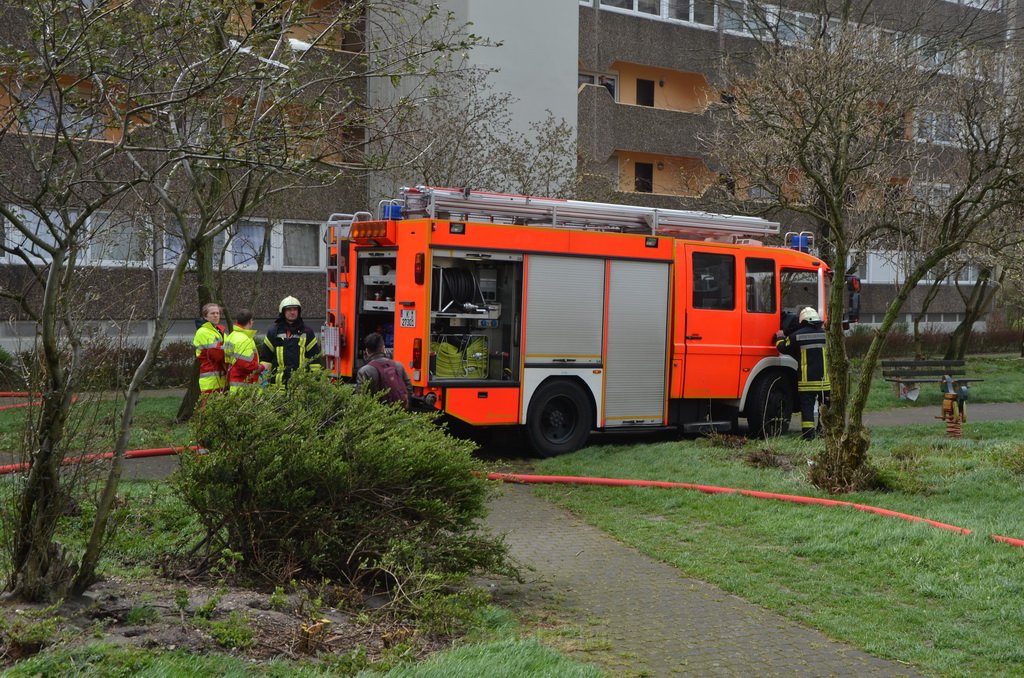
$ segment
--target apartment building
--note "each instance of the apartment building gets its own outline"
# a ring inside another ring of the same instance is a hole
[[[366,181],[358,176],[326,185],[310,181],[303,186],[285,190],[251,208],[213,243],[215,267],[223,269],[221,297],[229,309],[252,308],[260,332],[277,316],[279,299],[291,295],[302,300],[304,317],[316,327],[322,322],[326,301],[324,274],[326,265],[325,220],[330,213],[365,204]],[[77,314],[88,325],[85,333],[138,343],[153,334],[155,310],[183,246],[161,216],[147,213],[130,193],[89,217],[81,237],[84,245],[76,254],[82,275]],[[0,186],[24,189],[47,163],[40,149],[60,146],[58,139],[67,132],[82,149],[116,145],[121,139],[117,123],[75,101],[72,95],[88,99],[96,86],[85,79],[65,85],[63,80],[31,102],[17,117],[13,113],[23,86],[9,69],[0,78],[0,159]],[[0,197],[14,213],[33,228],[37,243],[0,218],[0,287],[6,295],[23,295],[28,305],[38,307],[41,292],[31,268],[45,266],[49,256],[39,244],[55,242],[44,218],[6,192]],[[338,0],[318,0],[310,4],[306,16],[287,28],[288,45],[305,50],[311,42],[327,58],[349,63],[362,49],[359,25],[332,25],[332,7]],[[242,44],[260,21],[268,21],[273,29],[280,18],[261,16],[273,3],[255,3],[252,10],[244,10],[227,21],[237,58],[275,73],[288,68]],[[0,298],[0,348],[15,352],[30,349],[38,328],[14,298]],[[197,280],[192,266],[183,281],[167,340],[191,340],[198,316]],[[30,29],[27,15],[16,7],[6,7],[0,19],[0,45],[20,45]],[[184,55],[178,85],[212,58],[211,54]],[[76,205],[64,203],[65,215],[48,212],[54,222],[74,221],[80,212]],[[119,179],[131,176],[133,170],[125,163]],[[88,183],[87,170],[79,181]]]
[[[521,132],[550,113],[576,122],[580,163],[601,176],[620,202],[690,208],[704,205],[710,190],[721,184],[722,169],[708,160],[699,139],[722,109],[723,94],[718,88],[722,55],[749,50],[753,42],[742,1],[725,3],[709,0],[524,0],[514,3],[486,3],[481,0],[446,0],[441,6],[472,31],[501,45],[472,51],[467,57],[477,65],[495,68],[493,87],[517,96],[513,124]],[[323,241],[325,217],[333,212],[370,208],[366,180],[349,180],[335,185],[290,190],[242,219],[217,241],[217,259],[223,260],[225,301],[231,308],[252,303],[260,328],[276,316],[278,299],[290,294],[302,300],[306,319],[319,325],[325,304],[326,247]],[[108,235],[92,243],[81,257],[92,270],[83,300],[85,316],[116,320],[96,322],[96,331],[139,339],[151,334],[151,317],[180,243],[136,213],[129,218],[109,210],[93,217]],[[888,252],[868,252],[858,271],[864,281],[862,321],[877,320],[902,272],[899,258]],[[15,248],[31,249],[31,243],[0,222],[4,246],[0,251],[0,288],[31,291],[27,266],[10,252]],[[0,299],[0,346],[15,351],[34,336],[37,329],[13,301]],[[183,285],[169,339],[190,339],[198,306],[194,276],[190,273]],[[992,13],[1008,23],[1015,13],[990,10],[988,0],[918,1],[904,10]],[[359,25],[318,39],[318,48],[346,56],[362,51]],[[958,321],[963,311],[952,291],[933,303],[925,323],[946,325]],[[333,0],[312,2],[310,18],[290,31],[299,44],[321,34],[316,12],[330,12]],[[814,25],[813,15],[779,7],[775,14],[794,40]],[[939,140],[949,132],[943,119],[921,119],[906,132],[915,138]],[[2,141],[7,176],[29,171],[10,137]],[[54,110],[42,99],[31,120],[36,132],[47,133],[55,122]],[[16,21],[0,21],[0,40],[14,41],[25,28]],[[269,251],[258,274],[257,253],[268,234]],[[95,144],[117,142],[106,129],[88,141]],[[243,27],[268,4],[255,3],[255,13],[238,17]],[[977,270],[966,269],[962,282],[970,283]],[[904,310],[913,313],[920,299],[913,297]],[[783,231],[800,227],[783,221]]]
[[[578,20],[578,140],[581,159],[593,171],[604,175],[618,192],[617,200],[671,207],[701,207],[723,173],[708,160],[698,139],[710,127],[713,116],[722,114],[723,93],[713,84],[721,81],[722,57],[750,50],[758,23],[745,14],[752,10],[743,0],[720,2],[713,0],[580,0]],[[962,0],[949,2],[879,3],[875,17],[926,16],[934,22],[965,17],[1013,30],[1010,6],[984,0]],[[901,252],[875,251],[864,253],[857,270],[863,282],[861,322],[878,322],[892,295],[894,285],[904,274]],[[807,32],[815,30],[822,20],[806,4],[786,3],[765,12],[781,39],[798,43]],[[923,323],[935,327],[950,327],[963,317],[963,306],[950,281],[929,308]],[[950,143],[950,123],[931,114],[908,120],[907,138],[938,144]],[[919,309],[926,290],[921,286],[903,308],[907,320]],[[967,285],[977,279],[977,268],[968,267],[957,276]],[[803,229],[783,217],[783,232]]]

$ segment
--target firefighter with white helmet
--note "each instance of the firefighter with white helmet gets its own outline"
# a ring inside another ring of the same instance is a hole
[[[305,324],[301,316],[301,303],[295,296],[286,296],[279,304],[279,315],[273,326],[269,328],[260,349],[260,361],[267,367],[270,384],[282,385],[287,383],[293,371],[305,369],[317,370],[321,368],[319,362],[321,351],[315,332]]]
[[[826,334],[819,313],[813,307],[805,307],[799,313],[799,327],[787,336],[780,330],[776,335],[776,347],[782,353],[792,356],[798,363],[798,394],[801,412],[801,436],[807,440],[814,439],[816,432],[814,411],[816,405],[825,406],[829,404],[830,383],[828,373],[826,346]]]

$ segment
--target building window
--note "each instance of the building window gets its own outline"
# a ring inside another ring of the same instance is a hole
[[[73,137],[86,138],[102,138],[105,131],[105,125],[93,114],[82,109],[65,99],[56,100],[50,92],[41,92],[33,99],[27,102],[24,111],[24,125],[27,132],[38,135],[47,135],[63,133]]]
[[[90,218],[90,226],[91,240],[89,246],[90,260],[95,263],[106,263],[118,265],[131,264],[145,264],[148,259],[153,233],[152,225],[143,218],[124,213],[112,212],[98,212]]]
[[[816,15],[788,10],[778,10],[776,23],[778,39],[789,44],[799,44],[811,42],[820,32],[820,20]]]
[[[68,224],[73,224],[78,218],[77,212],[72,210],[67,213],[68,223],[64,222],[59,213],[55,211],[48,212],[45,219],[29,210],[12,205],[11,209],[23,226],[24,231],[11,224],[7,224],[6,245],[12,249],[19,249],[25,254],[32,258],[39,260],[49,260],[51,255],[44,250],[43,246],[56,246],[58,236],[62,237],[66,234]],[[27,236],[26,232],[31,233],[32,237]],[[12,259],[18,262],[18,256]]]
[[[634,165],[635,169],[634,190],[637,192],[651,193],[653,190],[653,163],[636,162]]]
[[[661,0],[601,0],[601,6],[627,10],[645,14],[660,15],[660,10]]]
[[[751,26],[746,16],[747,9],[745,3],[727,0],[722,6],[721,25],[722,29],[726,31],[747,35],[751,34]]]
[[[263,248],[267,223],[245,220],[240,220],[238,224],[231,229],[228,244],[231,268],[256,268],[259,262],[260,253]]]
[[[919,205],[934,210],[940,210],[945,208],[952,194],[952,187],[948,184],[940,183],[915,182],[912,187],[912,194]]]
[[[653,80],[639,79],[636,80],[636,105],[654,107],[654,88],[655,84]]]
[[[947,112],[936,112],[922,111],[915,116],[915,139],[922,142],[928,142],[943,145],[957,145],[961,128],[961,124],[957,115]]]
[[[695,23],[710,26],[714,26],[714,0],[668,0],[667,14],[669,18],[690,23]]]
[[[320,225],[316,224],[292,222],[284,222],[283,227],[283,266],[288,267],[317,267],[321,265],[320,254],[321,248]]]
[[[578,73],[578,85],[591,84],[595,84],[596,76],[592,74],[582,73]]]

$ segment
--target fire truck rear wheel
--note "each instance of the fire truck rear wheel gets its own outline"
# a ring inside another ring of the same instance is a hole
[[[760,377],[751,389],[746,407],[746,415],[749,434],[754,437],[765,438],[780,436],[788,431],[794,408],[793,391],[791,381],[781,374],[767,374]]]
[[[550,457],[571,452],[583,446],[589,436],[594,417],[589,396],[578,382],[567,380],[548,381],[540,386],[532,397],[527,415],[526,430],[528,441],[539,457]]]

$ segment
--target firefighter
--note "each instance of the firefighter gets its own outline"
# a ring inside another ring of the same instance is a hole
[[[799,312],[799,326],[788,335],[780,329],[776,334],[775,345],[780,352],[791,356],[798,361],[798,392],[801,414],[801,437],[806,440],[813,440],[816,434],[815,415],[815,406],[828,406],[830,389],[825,342],[826,334],[818,312],[813,307],[806,307]]]
[[[224,327],[219,324],[222,311],[217,303],[206,303],[202,309],[202,320],[197,321],[197,329],[193,341],[196,358],[199,364],[199,387],[202,398],[211,393],[224,392],[227,384],[224,346]]]
[[[254,338],[255,334],[253,327],[253,312],[241,308],[235,315],[235,323],[233,331],[226,337],[224,345],[225,361],[228,368],[228,380],[230,392],[234,393],[246,388],[258,385],[263,366],[259,360],[259,356]]]
[[[276,385],[285,385],[294,371],[304,369],[317,370],[321,369],[319,362],[321,351],[315,332],[306,325],[301,316],[301,304],[298,299],[292,296],[287,296],[279,303],[279,315],[273,326],[269,328],[260,349],[260,360],[269,371],[269,383]]]

